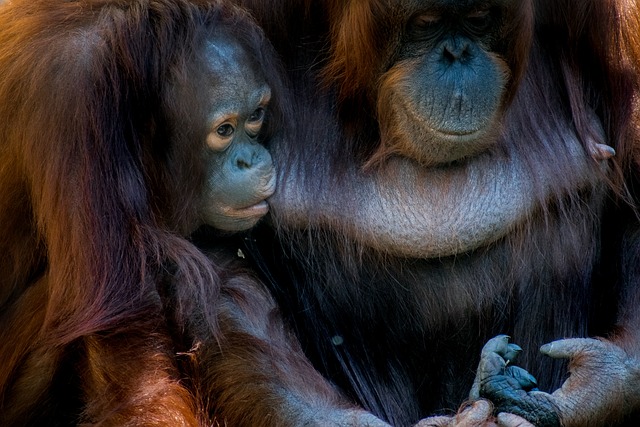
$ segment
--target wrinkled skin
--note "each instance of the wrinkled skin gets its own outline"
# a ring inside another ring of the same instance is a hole
[[[287,169],[283,168],[281,183],[272,203],[290,227],[306,227],[308,222],[337,228],[369,247],[396,255],[427,259],[461,254],[491,244],[525,222],[541,202],[599,183],[603,178],[594,173],[593,163],[571,131],[562,129],[552,153],[539,153],[540,156],[553,156],[567,168],[562,180],[546,167],[532,170],[525,151],[510,146],[509,138],[520,138],[520,130],[510,134],[504,123],[510,89],[517,82],[523,67],[511,45],[527,44],[531,25],[528,2],[496,1],[489,5],[470,3],[464,6],[448,5],[441,10],[424,8],[418,2],[404,1],[397,5],[397,13],[405,15],[406,21],[395,25],[408,28],[394,64],[380,76],[380,86],[375,94],[382,142],[368,162],[379,166],[375,173],[364,173],[357,163],[348,164],[342,180],[350,183],[349,191],[336,194],[331,171],[334,166],[329,156],[315,156],[311,170],[305,151],[297,158],[285,151],[278,156],[292,158]],[[604,142],[604,133],[597,117],[589,111],[589,149],[605,155],[592,157],[610,158],[615,151]],[[311,189],[303,184],[313,172],[316,183]],[[331,118],[319,115],[317,121],[330,123]]]
[[[632,407],[640,391],[640,361],[626,352],[618,346],[604,339],[577,338],[554,341],[541,347],[540,352],[549,357],[570,359],[569,377],[560,388],[550,393],[539,391],[536,387],[535,379],[520,367],[508,365],[516,358],[511,350],[515,346],[502,336],[490,340],[483,350],[475,384],[469,397],[474,398],[485,397],[493,402],[497,409],[524,416],[537,426],[549,427],[562,426],[588,426],[601,425],[597,418],[597,414],[607,414],[615,419],[625,415],[619,408],[620,402],[628,402]],[[594,391],[593,384],[598,384]]]
[[[629,168],[634,136],[628,113],[636,85],[617,71],[634,74],[614,44],[620,3],[539,0],[451,1],[272,1],[268,7],[257,0],[246,0],[287,62],[290,75],[300,90],[300,136],[294,141],[276,141],[269,147],[279,167],[278,189],[270,201],[278,242],[263,242],[256,255],[281,309],[316,368],[365,409],[395,425],[468,425],[490,423],[527,426],[530,422],[608,425],[620,422],[620,414],[637,414],[640,392],[627,384],[637,368],[637,316],[620,314],[636,311],[638,277],[627,272],[636,260],[637,240],[630,251],[620,250],[627,233],[638,229],[637,221],[624,204],[609,202],[637,177]],[[594,366],[573,364],[575,378],[612,378],[606,381],[562,383],[565,367],[535,349],[552,339],[607,335],[617,357],[607,360],[604,352],[585,347],[573,356],[574,361],[593,353]],[[536,402],[532,376],[510,366],[512,356],[493,342],[480,354],[484,342],[499,333],[510,333],[524,348],[519,359],[555,398]],[[458,408],[473,382],[468,371],[481,360],[471,398],[491,401],[463,406],[457,416],[433,418],[428,415]],[[597,299],[615,283],[616,287],[604,302]],[[624,168],[623,182],[614,182]],[[613,124],[611,117],[627,118]]]
[[[513,227],[525,221],[538,202],[535,197],[536,191],[557,191],[557,182],[553,176],[541,175],[536,183],[527,173],[527,165],[515,155],[485,154],[476,156],[459,166],[423,170],[418,163],[402,157],[389,159],[381,168],[380,174],[372,177],[351,169],[348,178],[354,190],[345,195],[331,193],[329,186],[317,191],[313,203],[323,202],[322,211],[309,214],[311,201],[306,196],[308,190],[287,178],[272,199],[272,203],[287,220],[287,226],[303,226],[311,217],[313,222],[340,227],[357,236],[360,241],[384,251],[403,256],[425,258],[443,257],[466,252],[491,243],[505,236]],[[596,184],[598,180],[587,155],[575,139],[568,137],[565,149],[565,166],[573,172],[562,184],[564,191]],[[610,147],[591,139],[592,157],[600,162],[609,159],[613,154]],[[348,197],[357,203],[357,214],[345,209],[349,202]],[[317,165],[319,172],[331,169],[329,165]],[[432,203],[444,195],[449,203]],[[390,174],[399,179],[389,180]]]
[[[458,414],[454,417],[444,416],[431,417],[420,421],[415,427],[514,427],[534,427],[534,425],[525,420],[525,419],[509,413],[498,413],[495,417],[493,416],[494,408],[492,404],[485,400],[477,400],[471,404],[463,406]]]

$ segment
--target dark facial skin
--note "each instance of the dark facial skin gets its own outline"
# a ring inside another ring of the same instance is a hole
[[[262,127],[271,93],[263,78],[249,68],[240,66],[248,63],[243,50],[234,42],[221,38],[206,47],[211,74],[209,89],[214,101],[208,110],[209,130],[206,137],[208,168],[206,187],[200,207],[200,215],[203,222],[223,231],[238,231],[251,228],[269,211],[266,200],[275,190],[275,172],[270,153],[256,140]]]
[[[495,143],[500,129],[499,123],[510,73],[499,43],[504,17],[508,16],[513,2],[501,1],[484,3],[472,2],[442,2],[431,2],[427,8],[421,9],[411,5],[404,7],[403,13],[409,15],[397,60],[384,76],[378,99],[383,130],[395,152],[417,160],[425,166],[446,163],[477,154]]]

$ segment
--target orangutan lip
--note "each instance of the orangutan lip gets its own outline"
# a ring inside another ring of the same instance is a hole
[[[474,138],[482,132],[482,130],[475,130],[467,132],[462,132],[439,130],[435,130],[434,128],[434,132],[438,133],[447,138],[453,138],[451,139],[461,138],[466,139],[472,137]]]
[[[263,200],[255,204],[244,208],[237,209],[237,212],[243,214],[243,216],[263,216],[267,214],[269,210],[269,206],[267,200]]]

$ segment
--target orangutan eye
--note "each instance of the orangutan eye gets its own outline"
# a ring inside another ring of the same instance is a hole
[[[216,151],[223,151],[232,143],[234,139],[233,137],[235,133],[235,125],[229,122],[230,121],[226,121],[216,127],[213,127],[213,129],[207,136],[207,145],[212,149]]]
[[[440,17],[438,14],[430,13],[426,13],[418,16],[413,19],[412,24],[417,27],[422,28],[428,28],[440,22]]]
[[[442,29],[442,17],[439,13],[431,12],[423,12],[413,17],[408,23],[407,30],[409,35],[414,39],[423,41],[432,39],[436,37]]]
[[[490,27],[492,20],[492,13],[491,9],[480,9],[470,13],[465,16],[465,21],[469,28],[477,32],[482,32],[486,31]]]
[[[263,107],[259,107],[251,114],[249,118],[249,122],[258,122],[263,120],[265,115],[265,110]]]
[[[228,124],[230,123],[226,123],[221,125],[216,129],[216,133],[222,137],[229,137],[233,134],[235,130],[233,126],[234,125]]]

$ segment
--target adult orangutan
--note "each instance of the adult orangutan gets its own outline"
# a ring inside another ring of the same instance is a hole
[[[431,425],[455,425],[454,418],[424,418],[456,409],[466,398],[489,398],[497,413],[515,413],[539,425],[589,426],[635,425],[640,417],[640,227],[633,206],[637,201],[638,161],[637,130],[633,125],[634,98],[637,92],[638,7],[633,1],[581,0],[324,0],[241,0],[257,18],[283,58],[299,98],[297,138],[276,141],[270,147],[279,167],[278,189],[270,201],[275,233],[266,228],[255,234],[245,251],[260,269],[284,317],[311,362],[328,382],[287,369],[287,359],[268,336],[269,322],[237,321],[245,335],[228,345],[228,355],[254,348],[251,358],[238,356],[232,370],[213,364],[210,369],[227,388],[221,404],[231,412],[276,425],[297,425],[296,411],[281,413],[250,400],[253,384],[273,383],[272,395],[288,396],[288,401],[308,402],[304,389],[334,387],[380,420],[353,419],[351,424]],[[491,340],[480,356],[485,341],[506,333],[523,348],[516,361],[539,379],[509,367],[519,349],[501,336]],[[481,402],[470,411],[481,416],[460,425],[480,424],[491,411]],[[243,313],[258,313],[246,305]]]
[[[100,1],[13,0],[0,6],[0,271],[0,423],[4,426],[69,425],[142,426],[153,425],[182,426],[208,422],[179,374],[172,337],[165,316],[169,310],[183,329],[195,322],[215,338],[217,321],[214,310],[220,284],[217,267],[185,237],[203,223],[231,232],[252,227],[268,210],[264,199],[273,193],[276,174],[269,154],[259,141],[272,135],[283,117],[276,98],[280,90],[279,68],[259,28],[240,9],[217,2],[173,0]],[[163,307],[160,291],[170,286],[170,306]]]

